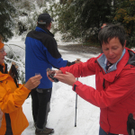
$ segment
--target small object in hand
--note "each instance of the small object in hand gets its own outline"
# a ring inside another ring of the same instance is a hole
[[[81,63],[80,58],[77,58],[75,62],[76,63],[80,63],[80,61]]]
[[[53,81],[54,79],[54,82],[58,82],[59,80],[56,78],[54,78],[54,73],[52,73],[48,75]]]
[[[77,61],[80,61],[80,58],[77,58]]]
[[[58,82],[59,80],[58,79],[54,77],[55,73],[56,72],[52,72],[54,71],[48,68],[47,71],[49,74],[48,75],[54,82]]]

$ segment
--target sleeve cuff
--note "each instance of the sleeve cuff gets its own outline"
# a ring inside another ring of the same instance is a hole
[[[66,72],[62,70],[65,68],[62,67],[58,70],[61,70],[64,75],[65,73]]]
[[[78,86],[82,83],[78,81],[76,81],[73,85],[72,90],[75,91],[77,90],[77,86]]]
[[[22,89],[29,94],[29,93],[32,91],[28,89],[23,85],[25,84],[19,84],[19,89]]]

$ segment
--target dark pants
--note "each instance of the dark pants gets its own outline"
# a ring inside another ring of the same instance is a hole
[[[107,133],[100,127],[99,131],[99,135],[117,135],[119,134]]]
[[[44,129],[47,123],[47,119],[48,113],[50,110],[50,102],[52,90],[52,88],[50,89],[34,89],[31,91],[32,103],[32,112],[35,125],[38,129]]]

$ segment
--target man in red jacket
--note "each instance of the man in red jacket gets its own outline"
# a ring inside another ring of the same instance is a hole
[[[56,73],[55,78],[62,82],[72,86],[72,89],[80,96],[87,101],[91,103],[96,106],[100,107],[101,112],[100,115],[100,126],[99,135],[113,135],[124,134],[124,135],[128,134],[127,129],[127,122],[129,113],[135,114],[135,86],[134,82],[135,78],[135,54],[131,49],[125,48],[126,44],[126,35],[125,31],[123,27],[119,25],[110,25],[103,28],[99,33],[98,38],[100,42],[102,47],[103,53],[98,56],[99,57],[89,59],[87,62],[76,64],[69,67],[61,68],[59,70],[53,71]],[[96,78],[96,90],[93,87],[82,84],[81,82],[76,80],[76,77],[83,77],[93,75],[95,74]]]

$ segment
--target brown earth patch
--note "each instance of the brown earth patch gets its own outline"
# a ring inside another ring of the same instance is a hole
[[[96,54],[101,53],[101,48],[99,47],[88,46],[77,44],[71,44],[67,45],[58,45],[58,48],[61,49],[68,51],[71,51],[75,53],[75,52],[80,53],[78,52],[83,53],[89,53]]]

